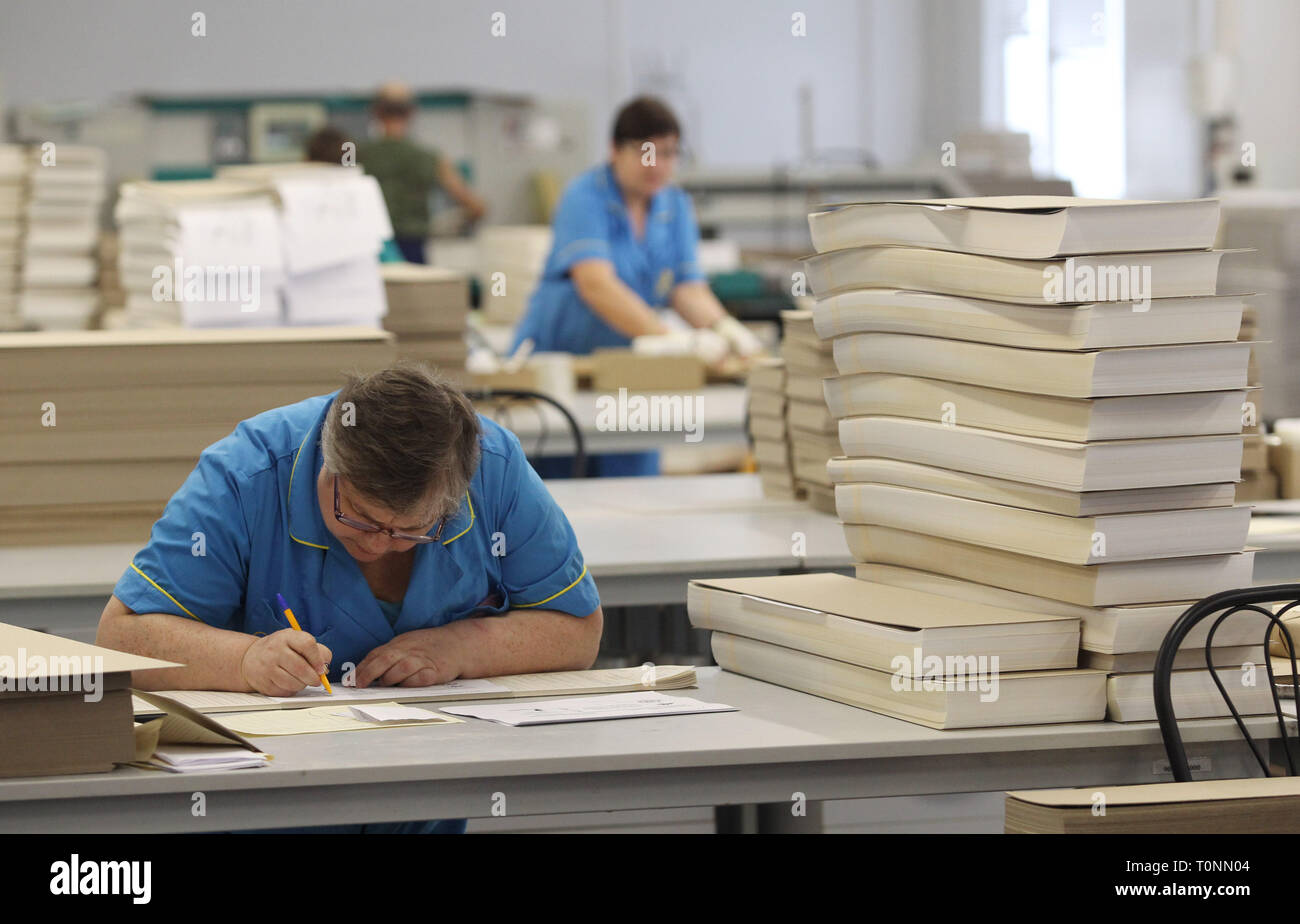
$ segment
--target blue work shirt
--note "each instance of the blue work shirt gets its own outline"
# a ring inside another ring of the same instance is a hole
[[[626,347],[630,339],[609,326],[582,300],[569,274],[575,263],[590,259],[610,260],[618,277],[652,307],[664,306],[673,288],[680,283],[705,279],[697,259],[698,230],[689,195],[679,187],[666,187],[651,197],[643,238],[637,239],[610,164],[592,168],[575,178],[564,190],[553,221],[553,242],[540,283],[531,297],[527,311],[516,330],[512,351],[524,338],[533,338],[536,350],[588,354],[598,347]]]
[[[442,542],[417,545],[410,581],[395,625],[387,620],[354,559],[326,528],[317,498],[316,479],[322,463],[319,441],[322,421],[335,395],[324,395],[263,413],[240,423],[233,433],[204,450],[194,471],[168,503],[145,548],[138,553],[114,589],[115,596],[136,613],[170,613],[226,629],[262,636],[289,627],[275,604],[275,593],[282,593],[304,629],[332,651],[330,677],[339,677],[346,663],[359,664],[366,654],[400,634],[473,616],[537,607],[586,617],[600,602],[568,521],[529,464],[515,435],[481,416],[480,461],[459,512],[445,523]]]

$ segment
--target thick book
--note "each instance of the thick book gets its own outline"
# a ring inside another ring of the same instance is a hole
[[[846,291],[817,300],[813,312],[817,333],[827,339],[852,333],[874,332],[943,337],[1015,347],[1057,350],[1081,350],[1117,347],[1237,340],[1242,328],[1244,301],[1240,296],[1193,297],[1154,299],[1146,306],[1131,301],[1100,302],[1063,306],[1027,305],[906,290],[877,288]]]
[[[1119,490],[1238,481],[1241,471],[1243,436],[1225,435],[1083,442],[1040,439],[973,427],[895,417],[856,417],[840,420],[840,440],[845,455],[888,458],[1072,491]]]
[[[816,298],[859,288],[896,288],[1033,305],[1082,304],[1100,301],[1135,301],[1146,305],[1148,299],[1245,294],[1231,284],[1230,275],[1245,262],[1237,251],[1181,251],[1105,254],[1050,260],[1012,259],[918,248],[886,246],[839,250],[803,258],[807,280]]]
[[[1107,653],[1081,650],[1079,654],[1079,666],[1106,671],[1110,674],[1153,673],[1159,650],[1123,653]],[[1263,645],[1242,645],[1226,646],[1216,645],[1212,650],[1212,663],[1219,668],[1237,668],[1244,664],[1262,665]],[[1206,669],[1205,651],[1203,646],[1185,645],[1175,653],[1173,664],[1174,671]]]
[[[694,580],[688,586],[687,612],[694,628],[725,632],[884,671],[899,670],[924,677],[929,657],[941,660],[940,677],[973,670],[979,658],[996,658],[999,670],[1010,671],[1074,668],[1077,660],[1079,624],[1076,618],[984,605],[857,579],[832,572],[736,579]]]
[[[1089,351],[1038,350],[901,334],[862,333],[842,336],[833,341],[835,365],[841,375],[866,372],[892,373],[1034,394],[1081,398],[1126,395],[1148,395],[1246,388],[1251,343],[1242,341],[1119,348]]]
[[[1127,672],[1133,661],[1125,661],[1119,668],[1094,663],[1082,664],[1082,658],[1091,653],[1100,657],[1150,659],[1145,671],[1153,670],[1155,654],[1171,627],[1197,600],[1095,606],[1078,604],[1015,591],[918,569],[882,564],[859,564],[856,570],[862,579],[993,606],[1077,617],[1081,622],[1081,666],[1105,669],[1109,672]],[[1262,629],[1262,619],[1243,613],[1221,623],[1214,636],[1216,658],[1220,652],[1258,650]],[[1191,652],[1202,658],[1199,664],[1204,667],[1204,645],[1213,622],[1205,620],[1193,627],[1185,639],[1179,657]]]
[[[1031,259],[1069,255],[1134,251],[1195,250],[1213,247],[1219,218],[1219,202],[1215,199],[1167,201],[1086,199],[1076,197],[1018,195],[835,204],[809,214],[809,225],[814,247],[818,252],[871,245],[899,245]]]
[[[1251,509],[1237,506],[1070,517],[915,489],[878,484],[837,485],[836,490],[837,510],[844,523],[890,527],[1065,563],[1082,565],[1241,552],[1247,541]]]
[[[1271,777],[1259,779],[1234,779],[1108,787],[1007,792],[1005,815],[1005,833],[1031,834],[1300,834],[1300,780],[1295,777]]]
[[[890,565],[936,572],[1023,593],[1090,606],[1104,606],[1199,599],[1220,591],[1250,586],[1254,560],[1253,549],[1231,554],[1181,557],[1085,565],[1071,564],[903,530],[884,527],[846,524],[843,529],[849,550],[856,562]],[[868,572],[860,572],[861,577],[877,579]]]
[[[1231,712],[1209,670],[1174,670],[1170,674],[1170,693],[1175,716],[1179,721],[1230,716]],[[1107,680],[1107,719],[1117,722],[1155,721],[1157,717],[1154,696],[1154,673],[1111,674]],[[1250,664],[1215,670],[1236,711],[1243,716],[1274,713],[1273,695],[1263,663]]]
[[[909,678],[765,642],[714,631],[711,641],[714,658],[724,670],[884,715],[936,729],[965,728],[1100,721],[1105,715],[1105,673],[1078,669],[984,674],[955,680]]]
[[[1073,442],[1242,433],[1243,407],[1250,393],[1245,389],[1087,398],[1035,394],[887,372],[868,372],[825,378],[823,383],[826,405],[833,417],[870,416],[896,416]]]
[[[1235,500],[1235,485],[1231,482],[1123,490],[1081,492],[1070,491],[888,459],[861,457],[830,459],[826,466],[833,484],[848,486],[867,483],[883,484],[929,491],[1072,517],[1160,510],[1230,506]]]

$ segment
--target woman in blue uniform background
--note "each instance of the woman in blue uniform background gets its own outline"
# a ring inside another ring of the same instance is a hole
[[[118,583],[100,619],[98,644],[186,664],[139,675],[136,682],[144,688],[225,690],[287,696],[319,682],[319,674],[360,687],[440,684],[454,679],[591,667],[599,648],[603,612],[571,527],[526,460],[515,436],[476,414],[465,395],[419,366],[401,365],[350,380],[341,391],[266,412],[241,423],[232,434],[206,449]],[[461,820],[365,826],[370,830],[423,831],[464,830]],[[283,594],[304,631],[292,630],[274,600]]]
[[[564,190],[553,221],[553,244],[540,282],[515,333],[512,351],[525,339],[532,339],[535,350],[588,354],[598,347],[625,347],[637,336],[663,334],[670,331],[654,309],[668,305],[694,328],[714,331],[736,354],[751,355],[761,349],[756,338],[725,311],[709,287],[697,259],[698,229],[689,195],[670,183],[676,170],[681,132],[677,118],[662,101],[642,96],[624,105],[614,121],[609,161],[580,174]],[[610,471],[599,474],[641,474],[645,471]],[[646,462],[645,454],[630,454]]]

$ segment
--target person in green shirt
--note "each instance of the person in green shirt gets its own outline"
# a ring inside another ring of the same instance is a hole
[[[483,202],[462,180],[454,165],[435,151],[421,147],[407,137],[416,102],[408,86],[398,82],[388,82],[381,87],[373,103],[373,114],[379,126],[379,136],[358,146],[358,161],[367,173],[375,177],[381,188],[393,226],[396,245],[407,261],[418,263],[426,262],[424,249],[430,230],[429,198],[434,189],[440,187],[464,210],[469,220],[474,221],[482,217],[486,210]]]

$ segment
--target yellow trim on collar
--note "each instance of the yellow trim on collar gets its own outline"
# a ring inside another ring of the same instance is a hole
[[[292,487],[298,459],[305,444],[313,431],[309,430],[295,453],[294,463],[292,467],[286,502],[286,521],[291,517],[292,503]],[[288,529],[288,533],[293,541],[311,547],[328,551],[328,546],[304,541],[293,535],[292,530]]]
[[[470,514],[470,522],[464,530],[448,539],[441,542],[444,546],[461,537],[472,528],[476,518],[469,492],[466,490],[466,498]]]
[[[182,610],[191,618],[201,622],[203,621],[194,614],[169,593],[147,575],[132,562],[130,566],[133,569],[151,585]]]
[[[587,567],[584,563],[584,567],[581,573],[576,580],[560,591],[538,602],[526,604],[515,604],[513,608],[527,608],[539,606],[550,601],[572,589],[587,575]]]

